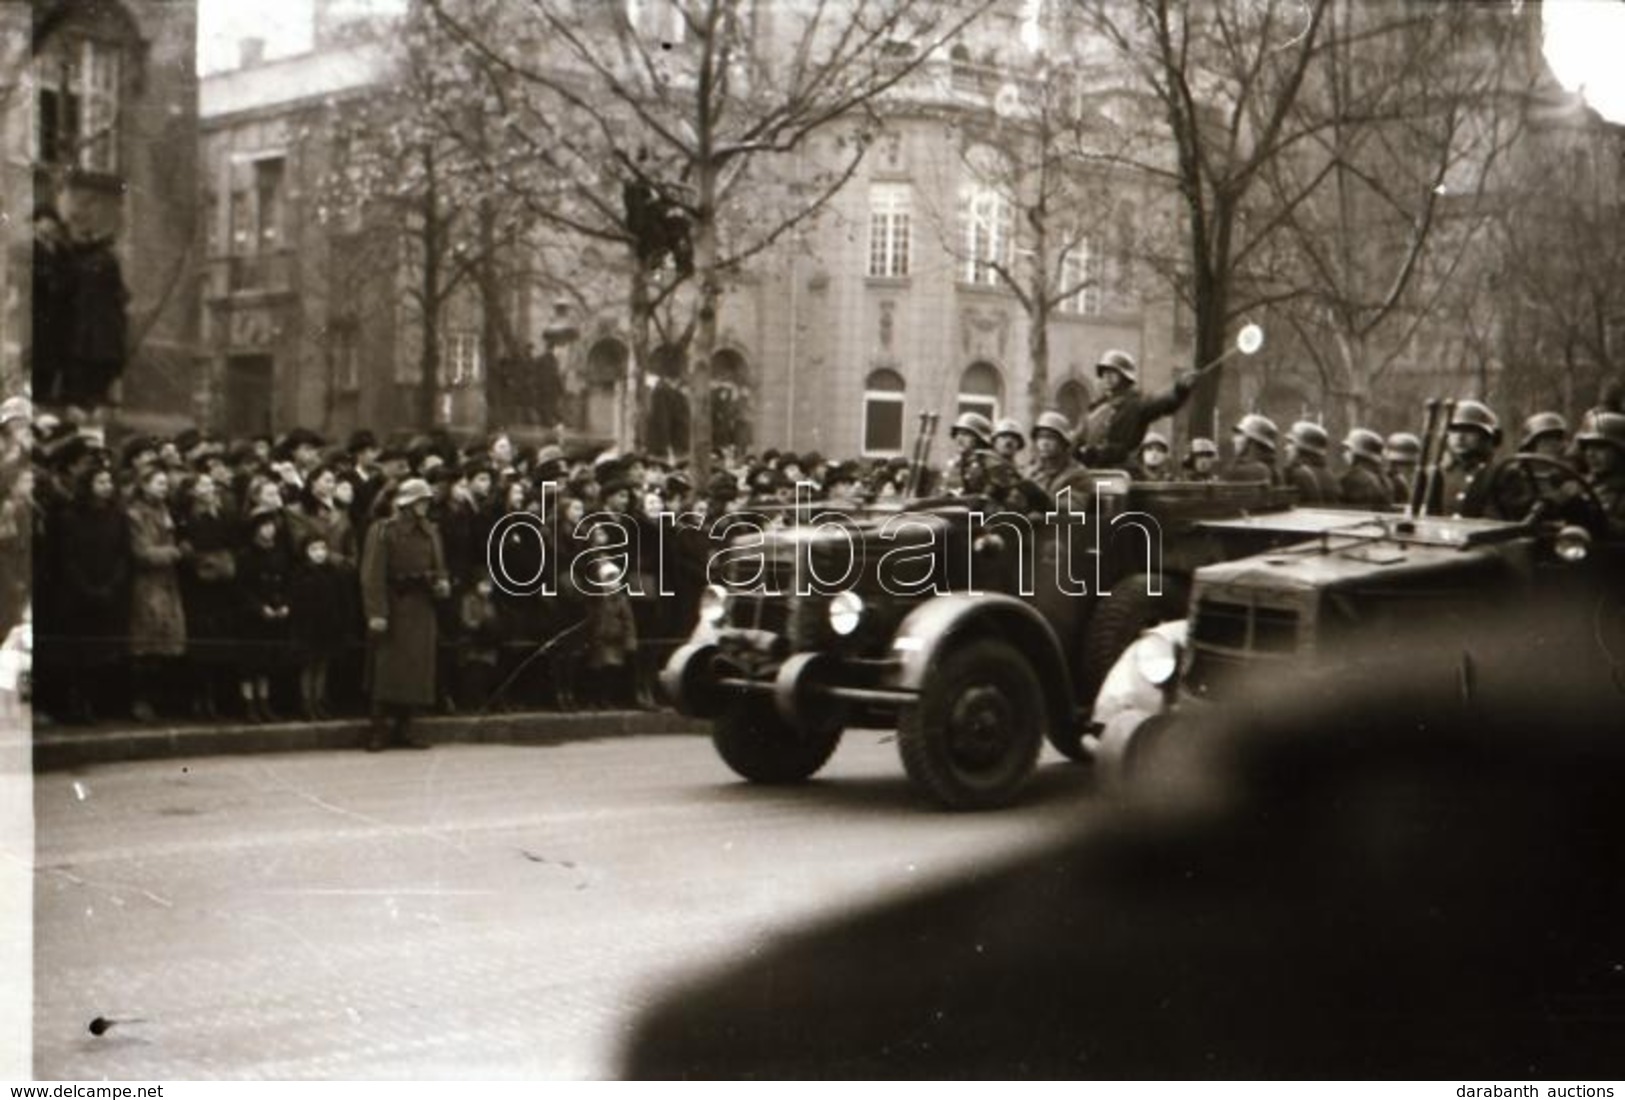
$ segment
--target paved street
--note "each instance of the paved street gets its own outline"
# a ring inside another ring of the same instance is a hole
[[[685,969],[754,950],[782,928],[1031,844],[1052,825],[1093,811],[1086,774],[1048,754],[1023,805],[1000,814],[952,815],[928,810],[905,782],[889,733],[853,732],[816,784],[783,791],[738,784],[700,737],[640,736],[553,746],[448,745],[426,753],[308,753],[154,761],[42,774],[35,779],[35,1075],[45,1078],[203,1078],[606,1077],[631,1013]],[[86,1027],[97,1015],[123,1021],[98,1039]]]

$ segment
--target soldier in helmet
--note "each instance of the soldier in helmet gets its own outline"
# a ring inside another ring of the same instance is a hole
[[[999,420],[992,435],[992,446],[995,451],[1013,465],[1017,464],[1019,453],[1026,447],[1026,438],[1018,421],[1012,417]]]
[[[1135,480],[1153,482],[1165,482],[1173,479],[1173,473],[1169,459],[1171,449],[1167,438],[1159,432],[1148,432],[1141,444],[1138,460],[1132,471]]]
[[[1412,498],[1417,467],[1421,456],[1421,440],[1413,434],[1406,432],[1396,432],[1387,437],[1384,453],[1385,470],[1395,493],[1394,504],[1402,506],[1408,505]]]
[[[959,416],[950,430],[950,437],[957,450],[957,456],[948,472],[948,488],[966,495],[984,495],[1002,497],[1021,482],[1019,475],[1009,461],[992,448],[993,425],[984,415],[967,411]]]
[[[1576,438],[1583,461],[1589,473],[1590,484],[1602,504],[1608,525],[1608,536],[1613,539],[1625,538],[1625,414],[1599,409],[1588,414]]]
[[[1336,505],[1342,497],[1338,481],[1327,467],[1327,454],[1329,447],[1329,437],[1322,425],[1309,421],[1297,421],[1289,428],[1286,451],[1286,465],[1283,471],[1284,480],[1297,491],[1297,500],[1301,505]]]
[[[1498,417],[1488,406],[1476,400],[1468,399],[1457,402],[1448,426],[1447,454],[1430,511],[1468,518],[1478,518],[1493,514],[1498,518],[1507,518],[1494,508],[1489,498],[1493,459],[1502,437]]]
[[[1343,441],[1343,452],[1346,468],[1339,485],[1341,503],[1350,507],[1383,511],[1390,509],[1395,503],[1396,490],[1384,470],[1383,459],[1385,444],[1383,437],[1369,429],[1357,427],[1351,430]]]
[[[1105,353],[1095,368],[1106,393],[1091,406],[1084,425],[1081,459],[1089,467],[1124,467],[1133,461],[1150,424],[1176,411],[1184,404],[1194,385],[1194,378],[1187,376],[1177,379],[1171,392],[1149,397],[1138,390],[1138,372],[1135,360],[1128,352],[1114,349]]]
[[[1222,480],[1233,482],[1265,482],[1271,485],[1280,485],[1281,477],[1276,465],[1279,440],[1279,429],[1269,418],[1260,414],[1253,413],[1243,416],[1234,429],[1232,436],[1233,459],[1222,475]]]
[[[1198,482],[1211,482],[1217,480],[1216,469],[1219,457],[1219,449],[1214,441],[1205,437],[1197,437],[1189,443],[1184,461],[1186,480]]]
[[[1571,499],[1578,493],[1578,484],[1572,484],[1565,488],[1565,483],[1576,480],[1557,467],[1545,464],[1525,467],[1526,476],[1510,479],[1499,488],[1495,507],[1509,519],[1528,515],[1538,499],[1558,500]],[[1539,412],[1527,418],[1523,425],[1517,453],[1562,461],[1568,458],[1569,428],[1565,419],[1557,412]]]
[[[1080,505],[1090,490],[1087,470],[1072,454],[1072,426],[1060,411],[1049,410],[1040,414],[1031,431],[1036,454],[1034,463],[1029,472],[1030,479],[1053,500],[1059,501],[1062,491],[1070,488],[1072,500]]]
[[[1569,430],[1566,420],[1559,413],[1547,411],[1534,414],[1525,420],[1517,453],[1528,454],[1537,454],[1556,459],[1562,459],[1567,451]]]

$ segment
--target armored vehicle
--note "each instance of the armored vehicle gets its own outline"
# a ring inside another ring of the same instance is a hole
[[[848,727],[895,728],[905,772],[931,799],[954,810],[997,807],[1013,800],[1033,771],[1045,740],[1071,759],[1086,759],[1082,739],[1095,691],[1118,654],[1145,625],[1182,614],[1189,577],[1199,565],[1242,555],[1281,540],[1279,532],[1205,525],[1203,521],[1289,507],[1291,493],[1260,484],[1190,483],[1133,484],[1123,472],[1092,472],[1093,492],[1042,513],[1014,513],[980,497],[935,498],[857,520],[811,516],[811,522],[736,539],[716,563],[695,632],[661,673],[664,691],[680,712],[712,721],[714,747],[727,765],[746,780],[767,784],[804,781],[825,765]]]
[[[1221,702],[1261,707],[1283,682],[1323,676],[1342,685],[1362,676],[1379,693],[1395,659],[1430,666],[1440,690],[1455,692],[1464,705],[1478,705],[1489,692],[1506,688],[1495,677],[1517,677],[1572,651],[1565,646],[1612,646],[1625,661],[1625,547],[1601,520],[1601,509],[1575,470],[1556,471],[1565,483],[1583,487],[1564,504],[1571,524],[1538,503],[1525,521],[1344,513],[1343,520],[1294,545],[1197,569],[1192,580],[1189,619],[1140,636],[1111,670],[1086,745],[1118,777],[1133,769],[1178,717]],[[1529,663],[1522,669],[1487,669],[1474,656],[1492,613],[1497,628],[1530,631]],[[1557,606],[1582,609],[1572,631],[1551,631],[1547,609]],[[1519,464],[1551,469],[1563,464],[1536,456],[1519,456]],[[1215,527],[1251,527],[1273,522],[1265,519],[1214,522]]]

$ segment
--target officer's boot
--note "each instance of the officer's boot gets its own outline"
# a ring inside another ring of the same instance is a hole
[[[430,744],[411,731],[411,711],[403,707],[398,710],[393,719],[393,733],[392,744],[397,747],[421,750],[430,748]]]
[[[381,752],[387,747],[390,737],[390,718],[381,707],[375,709],[372,715],[365,744],[365,751],[372,753]]]

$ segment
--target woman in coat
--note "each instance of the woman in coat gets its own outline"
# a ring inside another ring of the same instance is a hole
[[[270,706],[271,679],[291,658],[290,648],[292,559],[281,529],[281,511],[264,504],[250,516],[248,543],[238,551],[236,569],[240,611],[238,632],[240,637],[239,684],[246,718],[256,723],[277,720]]]
[[[132,660],[132,716],[138,721],[151,721],[155,715],[151,701],[154,691],[173,682],[175,665],[186,649],[186,624],[178,571],[183,555],[167,502],[170,489],[169,476],[161,467],[150,467],[139,473],[134,493],[126,511],[129,526],[132,575],[130,594],[129,649]]]
[[[427,743],[412,736],[409,729],[412,711],[436,704],[437,630],[436,600],[449,598],[450,590],[439,533],[427,515],[433,491],[426,481],[412,477],[401,484],[394,497],[395,515],[375,522],[369,530],[361,570],[362,599],[369,635],[368,687],[374,712],[366,746],[368,752],[381,751],[392,743],[401,747],[428,748]]]
[[[57,610],[50,627],[63,641],[53,649],[60,655],[62,694],[68,721],[94,722],[95,706],[105,671],[123,660],[130,612],[131,539],[128,519],[110,469],[94,467],[79,479],[73,499],[59,515],[50,551],[57,565]],[[47,674],[57,679],[58,668],[52,667]]]
[[[180,519],[180,541],[189,556],[181,572],[181,591],[188,629],[193,716],[212,720],[218,716],[219,682],[236,663],[236,629],[239,617],[235,551],[242,540],[240,525],[230,513],[217,482],[207,475],[198,475],[186,488],[187,505]]]

